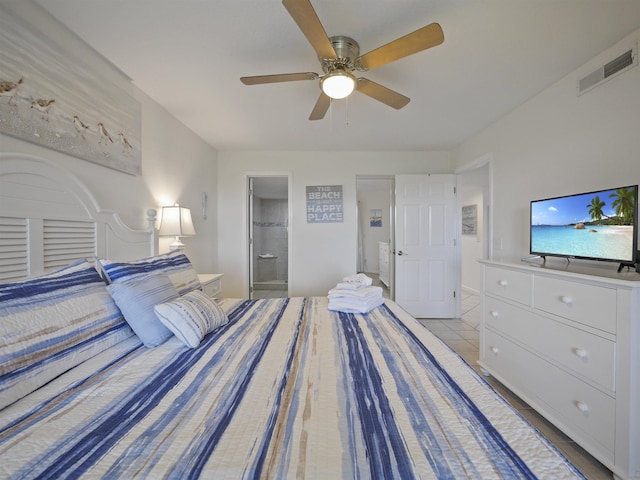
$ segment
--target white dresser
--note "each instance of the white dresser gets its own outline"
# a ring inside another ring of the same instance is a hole
[[[222,280],[223,274],[199,274],[197,275],[202,287],[202,290],[208,295],[213,298],[220,294],[222,290]]]
[[[389,242],[379,242],[379,279],[388,289],[390,285],[389,282],[390,269],[389,266],[390,261],[389,254]]]
[[[480,365],[518,395],[620,477],[626,479],[640,479],[640,275],[634,272],[616,273],[614,264],[610,269],[567,265],[554,258],[557,269],[547,266],[541,267],[519,262],[502,262],[483,260],[482,314],[480,336]]]

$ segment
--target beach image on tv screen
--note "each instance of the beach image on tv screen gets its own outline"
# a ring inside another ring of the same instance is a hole
[[[629,261],[634,261],[634,246],[633,237],[634,231],[636,191],[634,187],[627,187],[571,196],[548,199],[531,202],[531,253]]]

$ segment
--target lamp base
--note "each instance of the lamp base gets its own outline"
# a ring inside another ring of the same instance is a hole
[[[179,237],[175,237],[175,241],[170,244],[170,251],[180,251],[184,250],[185,245],[182,243]]]

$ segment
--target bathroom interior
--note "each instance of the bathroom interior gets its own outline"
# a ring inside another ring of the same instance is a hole
[[[253,246],[252,263],[253,261],[252,298],[263,298],[286,297],[288,292],[288,214],[289,210],[288,199],[288,177],[253,177],[252,231]]]

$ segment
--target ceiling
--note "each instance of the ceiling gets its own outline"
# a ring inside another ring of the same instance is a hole
[[[322,73],[314,51],[279,0],[35,0],[131,78],[137,86],[217,150],[416,151],[453,148],[640,27],[640,0],[311,0],[328,35],[347,35],[357,40],[363,54],[434,21],[441,24],[445,38],[444,44],[361,74],[411,98],[410,104],[398,111],[357,92],[345,100],[335,101],[323,121],[307,120],[320,92],[317,80],[263,85],[245,86],[238,79],[242,76],[313,71]]]

